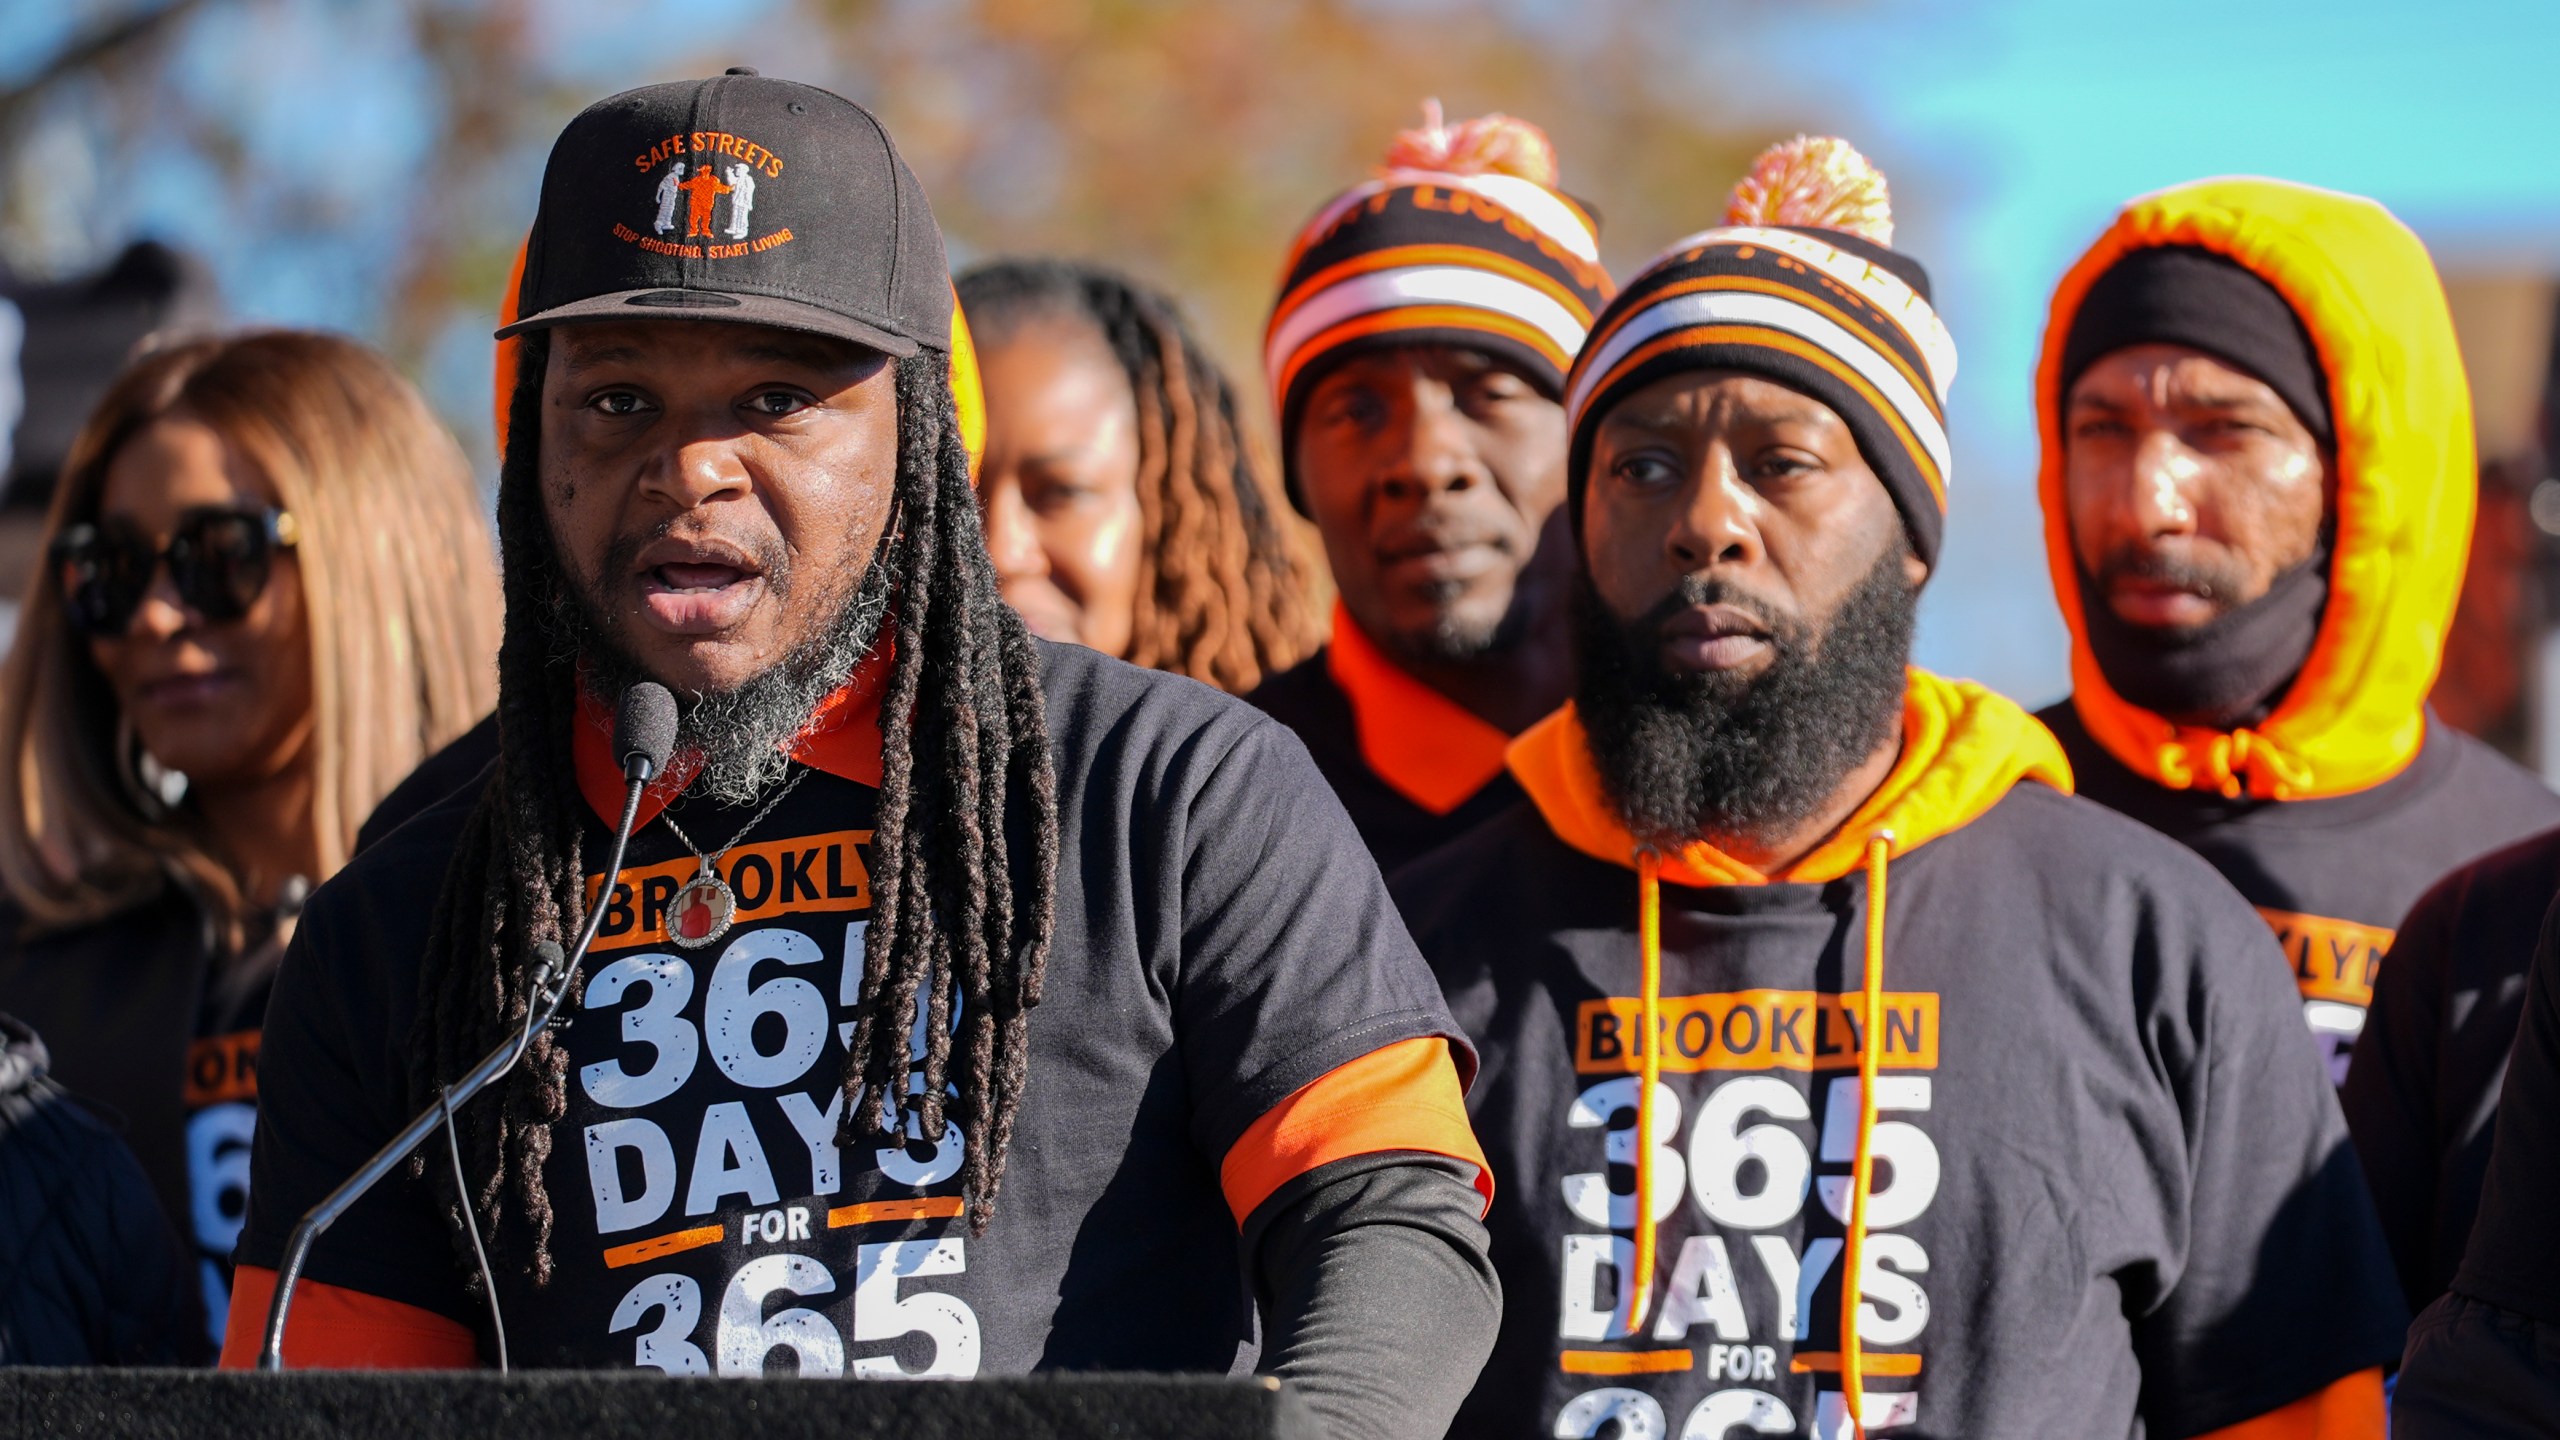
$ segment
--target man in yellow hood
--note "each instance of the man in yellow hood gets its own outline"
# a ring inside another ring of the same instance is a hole
[[[1893,249],[1882,177],[1839,140],[1795,140],[1763,157],[1717,228],[1667,250],[1602,312],[1567,381],[1569,509],[1579,552],[1575,700],[1514,742],[1508,763],[1527,797],[1394,877],[1397,901],[1483,1061],[1468,1109],[1500,1184],[1487,1222],[1507,1304],[1496,1351],[1450,1432],[1457,1437],[1812,1435],[2380,1437],[2380,1367],[2399,1353],[2400,1301],[2353,1155],[2264,926],[2202,862],[2156,834],[2069,795],[2070,771],[2045,728],[2000,696],[1907,667],[1917,592],[1937,557],[1950,464],[1942,400],[1956,357],[1920,266]]]
[[[2425,706],[2457,597],[2473,518],[2476,478],[2468,393],[2442,288],[2417,237],[2371,200],[2264,179],[2215,179],[2132,201],[2059,285],[2036,389],[2044,451],[2040,482],[2053,582],[2073,640],[2071,697],[2042,714],[2070,757],[2081,792],[2195,848],[2256,906],[2284,943],[2311,1027],[2342,1081],[2383,957],[2406,910],[2440,874],[2560,820],[2560,801],[2523,770],[2438,721]]]

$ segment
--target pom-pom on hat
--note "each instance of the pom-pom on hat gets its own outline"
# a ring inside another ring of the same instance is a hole
[[[1723,222],[1727,226],[1772,225],[1827,229],[1860,237],[1880,246],[1891,247],[1893,230],[1889,188],[1883,174],[1845,139],[1801,135],[1765,149],[1730,194]]]
[[[1549,393],[1561,399],[1566,372],[1612,287],[1599,258],[1596,223],[1588,210],[1561,192],[1556,149],[1541,129],[1499,113],[1448,124],[1435,100],[1424,105],[1424,124],[1397,135],[1373,178],[1334,197],[1303,227],[1293,243],[1264,344],[1291,500],[1306,511],[1294,460],[1294,432],[1308,392],[1325,371],[1352,355],[1400,344],[1453,344],[1489,351],[1518,366]]]
[[[1812,396],[1841,416],[1898,506],[1916,554],[1933,568],[1941,539],[1951,461],[1942,407],[1957,361],[1952,339],[1931,306],[1928,276],[1918,262],[1890,248],[1892,220],[1885,177],[1844,140],[1800,136],[1764,151],[1732,193],[1722,227],[1686,237],[1650,263],[1601,313],[1570,374],[1565,395],[1571,434],[1568,504],[1577,531],[1596,424],[1619,399],[1671,373],[1723,368],[1759,374]]]

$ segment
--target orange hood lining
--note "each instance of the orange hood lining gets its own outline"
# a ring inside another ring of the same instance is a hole
[[[2276,800],[2328,797],[2369,789],[2406,769],[2424,741],[2424,708],[2458,598],[2476,504],[2476,465],[2468,386],[2441,285],[2422,243],[2378,203],[2273,179],[2223,178],[2176,187],[2132,202],[2061,280],[2052,304],[2034,395],[2042,446],[2039,483],[2051,580],[2072,639],[2072,704],[2095,740],[2120,762],[2159,785]],[[2274,713],[2258,726],[2228,732],[2175,724],[2116,695],[2089,650],[2063,491],[2060,366],[2063,346],[2090,285],[2128,251],[2164,245],[2194,245],[2237,262],[2276,288],[2309,330],[2327,374],[2337,440],[2337,507],[2330,598],[2310,657]]]
[[[2073,783],[2068,761],[2050,731],[2014,703],[1970,681],[1952,681],[1913,667],[1907,673],[1901,756],[1875,792],[1823,843],[1780,873],[1766,874],[1701,840],[1659,855],[1659,876],[1687,886],[1829,882],[1861,868],[1870,837],[1889,829],[1896,855],[1910,851],[1977,818],[2021,780],[2035,780],[2068,794]],[[1558,838],[1582,853],[1633,869],[1640,847],[1602,792],[1585,727],[1570,703],[1512,742],[1508,765]]]
[[[1350,703],[1359,750],[1370,769],[1393,790],[1435,816],[1450,814],[1503,772],[1510,735],[1398,668],[1364,632],[1337,598],[1327,659],[1328,674]]]

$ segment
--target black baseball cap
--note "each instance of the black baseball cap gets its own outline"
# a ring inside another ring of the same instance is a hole
[[[718,77],[628,90],[588,107],[565,127],[547,163],[512,322],[495,332],[499,339],[564,323],[664,317],[754,323],[835,336],[905,358],[921,348],[949,351],[952,296],[942,239],[923,192],[882,124],[863,107],[816,87],[767,78],[741,67]]]

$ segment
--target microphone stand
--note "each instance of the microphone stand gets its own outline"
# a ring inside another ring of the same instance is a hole
[[[546,942],[539,950],[526,1023],[520,1034],[509,1037],[455,1082],[442,1088],[437,1102],[419,1114],[337,1188],[306,1212],[292,1229],[277,1276],[257,1368],[263,1371],[283,1370],[282,1347],[291,1300],[310,1251],[319,1236],[441,1126],[455,1110],[509,1072],[529,1048],[533,1038],[552,1022],[573,976],[599,932],[607,906],[595,904],[573,952],[561,961],[556,943]],[[659,767],[648,756],[632,755],[626,761],[627,792],[604,874],[607,887],[619,872],[644,789]]]

